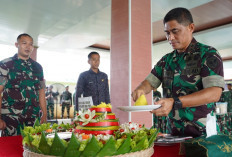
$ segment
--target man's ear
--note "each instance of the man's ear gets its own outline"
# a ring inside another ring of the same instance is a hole
[[[193,33],[195,29],[195,27],[194,23],[190,23],[192,24],[189,24],[189,30]]]
[[[15,42],[15,45],[18,49],[18,44],[19,43]]]

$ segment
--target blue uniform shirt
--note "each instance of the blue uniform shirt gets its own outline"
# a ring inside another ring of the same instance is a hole
[[[77,84],[76,91],[76,108],[78,111],[78,97],[81,97],[82,93],[84,98],[85,97],[92,96],[94,106],[95,105],[97,105],[101,103],[101,102],[105,102],[106,104],[110,103],[109,89],[108,82],[108,78],[107,74],[104,73],[99,70],[98,73],[93,72],[91,69],[88,71],[86,71],[80,74]]]

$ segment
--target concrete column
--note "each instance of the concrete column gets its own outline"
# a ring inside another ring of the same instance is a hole
[[[30,58],[34,60],[35,62],[37,59],[37,52],[38,46],[34,46],[34,48],[30,56]]]
[[[146,127],[150,127],[152,124],[152,115],[148,112],[132,112],[130,113],[121,111],[117,109],[117,106],[132,106],[134,103],[131,97],[131,93],[144,79],[150,72],[152,67],[151,64],[152,59],[151,56],[152,47],[151,16],[151,0],[112,0],[111,25],[111,92],[111,103],[113,107],[113,112],[115,112],[121,123],[130,121],[135,122],[146,125]],[[149,104],[153,103],[152,102],[152,95],[150,94],[146,96]]]

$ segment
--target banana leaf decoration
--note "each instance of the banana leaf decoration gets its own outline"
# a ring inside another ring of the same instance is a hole
[[[116,141],[113,137],[111,137],[104,146],[98,153],[96,156],[97,157],[101,157],[110,156],[114,155],[117,150],[115,145]]]
[[[41,152],[46,155],[48,155],[50,153],[50,149],[51,149],[50,145],[48,145],[47,140],[45,136],[45,134],[46,133],[42,132],[40,141],[39,146],[40,147],[38,147]]]
[[[80,144],[80,143],[77,139],[74,133],[73,132],[69,143],[64,155],[64,157],[79,157],[81,153],[79,150]]]
[[[42,153],[37,147],[32,144],[33,140],[34,140],[32,136],[28,133],[27,137],[28,135],[29,146],[31,151],[34,152],[41,154]]]
[[[54,140],[51,147],[50,154],[50,155],[59,156],[63,156],[65,152],[66,148],[65,146],[57,134],[57,132],[55,132],[55,135]]]
[[[131,140],[131,136],[129,135],[127,135],[127,137],[125,141],[123,143],[119,148],[115,154],[114,155],[124,154],[129,153],[131,149],[131,144],[130,146]]]
[[[160,129],[156,130],[155,134],[154,132],[153,134],[150,138],[148,142],[149,142],[149,147],[151,147],[155,140],[159,132],[159,130]]]
[[[38,118],[37,118],[34,123],[33,128],[35,128],[35,126],[40,126],[40,122]]]
[[[101,147],[98,145],[98,141],[96,139],[94,135],[93,135],[90,141],[86,146],[86,147],[83,152],[82,151],[81,157],[96,157],[96,154],[100,151]]]
[[[144,136],[137,144],[134,148],[132,148],[131,152],[134,152],[142,150],[148,148],[149,144],[148,141],[147,136]]]

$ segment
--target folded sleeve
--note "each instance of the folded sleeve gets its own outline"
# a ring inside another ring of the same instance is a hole
[[[223,63],[220,55],[217,51],[216,49],[211,49],[210,51],[206,53],[204,58],[203,60],[203,64],[201,72],[202,82],[203,84],[203,88],[216,87],[220,87],[224,89],[225,85],[224,76],[223,67]]]
[[[162,83],[163,67],[165,64],[165,56],[161,58],[154,67],[151,71],[150,75],[149,73],[148,76],[144,79],[147,80],[151,85],[151,86],[157,89],[160,85]]]

